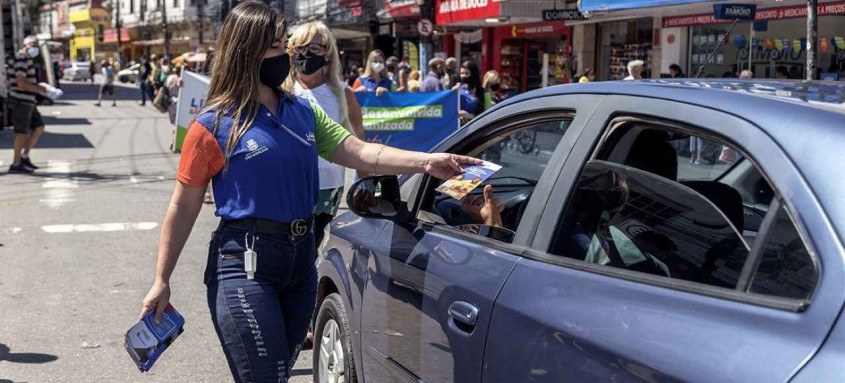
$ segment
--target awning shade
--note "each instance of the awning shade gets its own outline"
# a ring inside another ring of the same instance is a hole
[[[578,5],[580,12],[587,12],[612,11],[633,9],[657,7],[679,5],[694,3],[700,3],[709,2],[712,0],[614,0],[579,0]]]

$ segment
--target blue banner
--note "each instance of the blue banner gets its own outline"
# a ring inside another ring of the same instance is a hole
[[[713,4],[714,12],[714,18],[718,20],[731,20],[735,19],[746,20],[754,20],[756,12],[756,4]]]
[[[356,93],[357,100],[361,108],[366,140],[370,142],[376,142],[403,149],[419,151],[428,151],[459,128],[458,107],[458,93],[453,91],[425,93],[405,93],[391,92],[377,97],[374,92]]]
[[[602,0],[580,0],[578,7],[580,11],[585,12],[610,11],[645,8],[680,5],[694,3],[702,3],[711,1],[713,0],[618,0],[614,1]]]

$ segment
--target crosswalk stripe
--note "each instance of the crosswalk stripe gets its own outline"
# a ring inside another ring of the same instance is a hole
[[[49,160],[46,172],[53,175],[45,179],[41,186],[44,191],[45,198],[38,200],[43,204],[52,208],[57,209],[69,203],[74,201],[72,189],[78,188],[78,181],[70,178],[71,168],[72,163],[68,161],[56,160]]]
[[[85,232],[104,232],[127,231],[144,231],[154,229],[158,227],[158,223],[154,222],[139,222],[137,223],[112,223],[90,224],[73,224],[53,225],[41,226],[44,232],[53,234],[60,233]]]

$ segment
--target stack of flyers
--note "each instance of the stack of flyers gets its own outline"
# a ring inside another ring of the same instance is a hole
[[[160,323],[155,323],[155,309],[149,311],[140,321],[127,331],[125,336],[124,347],[135,362],[140,371],[147,372],[164,351],[183,331],[184,319],[172,306],[168,305],[163,314]]]
[[[448,180],[438,187],[436,190],[458,200],[462,199],[473,190],[495,173],[503,167],[490,162],[485,161],[480,165],[475,165],[464,168],[463,173],[456,176]]]

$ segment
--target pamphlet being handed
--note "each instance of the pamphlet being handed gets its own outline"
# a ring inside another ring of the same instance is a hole
[[[155,309],[149,311],[140,321],[127,331],[125,336],[124,347],[135,362],[140,371],[147,372],[164,351],[183,331],[184,318],[169,304],[163,314],[160,323],[155,323]]]
[[[475,165],[464,168],[463,173],[448,180],[438,187],[436,190],[458,200],[462,199],[468,194],[496,172],[502,168],[502,166],[489,162],[485,161],[480,165]]]

